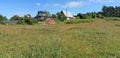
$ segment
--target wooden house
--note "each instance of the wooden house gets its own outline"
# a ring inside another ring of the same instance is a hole
[[[49,15],[50,14],[46,11],[38,11],[38,12],[35,18],[36,18],[38,22],[40,22],[45,21],[45,20]]]

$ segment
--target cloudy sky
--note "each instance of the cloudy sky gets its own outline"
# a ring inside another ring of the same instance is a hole
[[[12,16],[17,14],[18,15],[23,16],[25,14],[31,14],[33,17],[36,16],[38,10],[44,10],[48,11],[52,14],[54,14],[59,11],[67,9],[68,11],[72,12],[72,14],[76,15],[78,13],[83,13],[96,11],[95,12],[101,11],[103,5],[110,6],[120,6],[120,0],[1,0],[0,3],[0,14],[1,14],[8,17],[9,18]]]

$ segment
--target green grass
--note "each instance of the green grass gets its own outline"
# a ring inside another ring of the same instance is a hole
[[[89,23],[71,24],[66,24],[48,25],[0,25],[0,58],[120,58],[120,21],[111,21],[99,20],[99,19],[94,22]]]
[[[114,21],[120,21],[120,17],[105,17],[104,19],[108,21],[111,21],[109,20]]]
[[[86,23],[90,22],[88,23],[95,21],[95,19],[76,19],[72,20],[67,20],[63,22],[66,24],[76,24],[83,23],[88,22]]]

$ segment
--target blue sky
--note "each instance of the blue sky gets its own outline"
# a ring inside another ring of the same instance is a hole
[[[33,18],[35,16],[36,16],[38,10],[43,10],[44,12],[44,10],[48,11],[52,14],[54,14],[62,10],[68,9],[66,10],[70,11],[72,14],[76,15],[78,13],[83,13],[96,11],[95,12],[101,11],[103,5],[110,6],[120,6],[120,0],[55,0],[57,1],[53,0],[1,0],[0,5],[0,14],[1,14],[7,17],[8,18],[12,17],[10,16],[17,15],[22,16],[26,14],[31,14]]]

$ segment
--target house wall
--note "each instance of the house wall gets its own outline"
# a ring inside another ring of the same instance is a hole
[[[38,13],[36,17],[35,18],[39,21],[45,21],[46,17],[47,19],[48,13],[44,11],[38,11]]]

